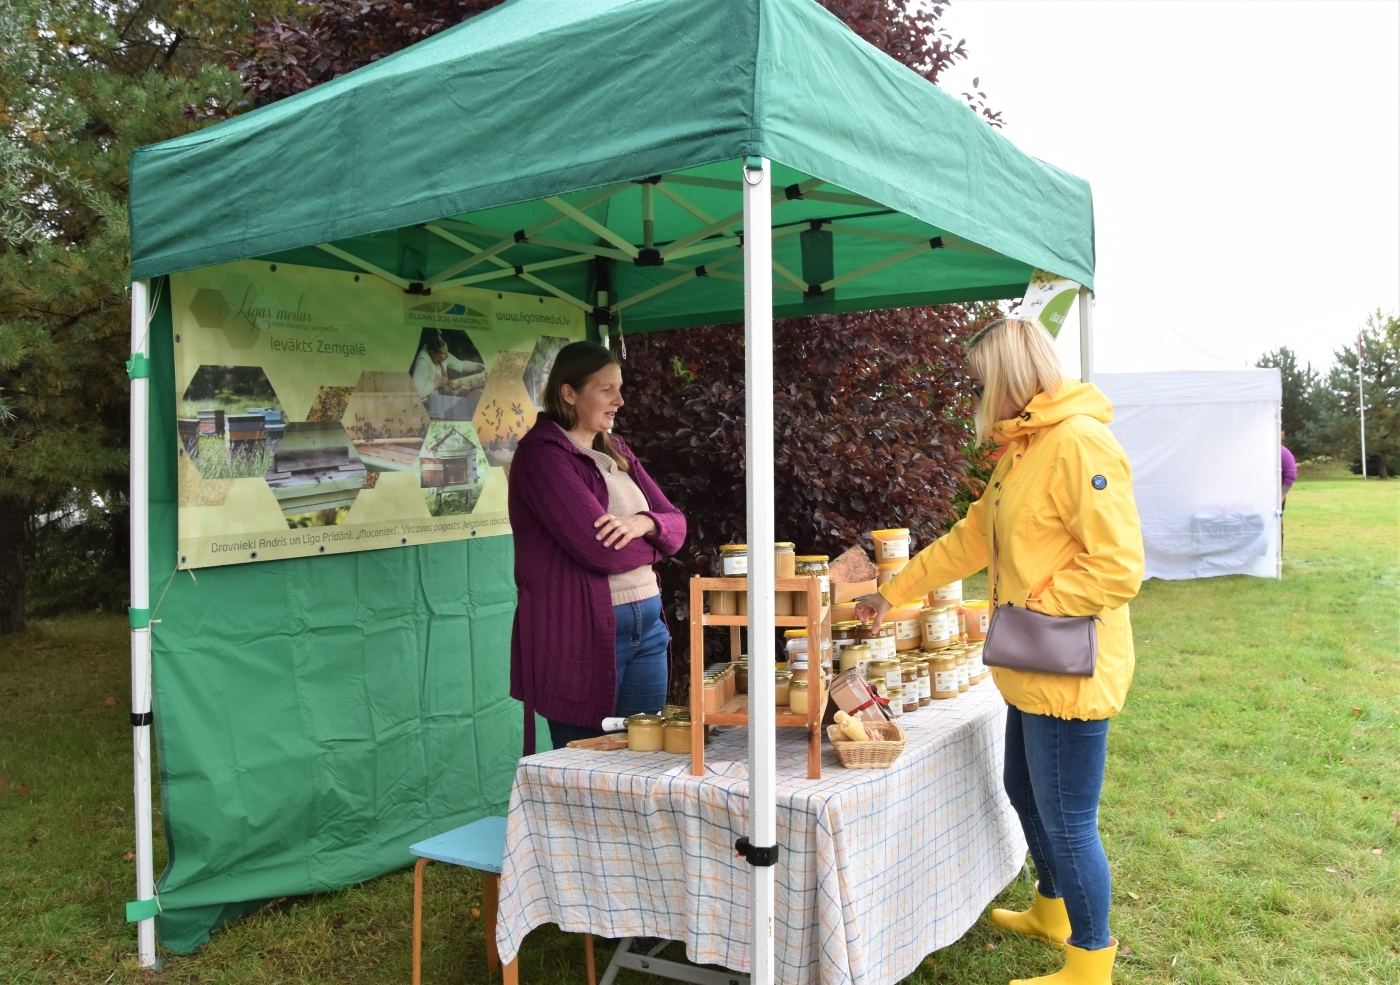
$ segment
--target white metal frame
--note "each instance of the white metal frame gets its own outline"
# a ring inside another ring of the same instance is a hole
[[[1081,382],[1092,383],[1093,373],[1093,329],[1092,312],[1094,300],[1093,292],[1089,288],[1080,286],[1078,299],[1079,307]]]
[[[773,551],[757,548],[774,542],[774,435],[772,293],[771,167],[766,158],[748,158],[743,167],[745,346],[747,543],[758,546],[749,552],[749,626],[772,626],[775,612]],[[749,633],[750,685],[748,840],[757,848],[772,846],[776,843],[776,708],[774,699],[775,641],[772,632]],[[772,985],[774,971],[774,867],[752,865],[751,902],[750,976],[752,985]]]
[[[750,976],[742,973],[716,970],[662,958],[657,956],[671,941],[660,941],[644,954],[631,952],[630,948],[635,939],[629,936],[621,940],[598,985],[613,985],[619,970],[625,968],[677,981],[689,982],[693,985],[750,985]]]
[[[133,733],[136,900],[138,904],[154,899],[151,761],[151,717],[152,705],[151,636],[149,582],[149,444],[148,429],[150,394],[149,366],[149,326],[152,314],[148,281],[134,281],[131,286],[131,315],[130,476],[130,561],[132,716]],[[141,967],[157,967],[154,916],[137,921],[138,954]]]

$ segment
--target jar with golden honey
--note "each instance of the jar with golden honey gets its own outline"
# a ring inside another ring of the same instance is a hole
[[[692,719],[688,711],[683,711],[665,719],[663,725],[663,746],[665,752],[676,754],[688,754],[691,750]]]
[[[798,715],[807,715],[809,710],[809,682],[805,677],[801,679],[793,679],[789,686],[789,709],[791,714]]]
[[[775,674],[775,705],[779,707],[788,706],[790,699],[790,687],[792,680],[792,673],[785,670],[777,670]]]
[[[908,714],[918,711],[920,706],[918,697],[916,680],[903,685],[904,697],[903,711]]]
[[[867,676],[868,665],[873,658],[873,651],[868,645],[861,643],[854,643],[842,648],[840,658],[839,671],[844,672],[855,668],[862,677]]]
[[[911,537],[909,528],[891,528],[870,531],[876,564],[909,559],[911,552]]]
[[[894,685],[887,688],[888,709],[892,717],[899,717],[904,714],[905,704],[905,699],[904,690],[902,685]]]
[[[952,643],[957,629],[956,617],[950,618],[953,608],[946,605],[924,607],[922,611],[922,640],[924,648],[930,650],[940,649]]]
[[[877,574],[876,581],[878,589],[887,584],[907,566],[908,560],[876,564]]]
[[[959,692],[966,692],[970,686],[967,657],[964,653],[959,653],[954,656]]]
[[[991,613],[989,600],[964,600],[961,604],[960,608],[965,618],[966,634],[969,642],[985,640],[989,626]]]
[[[931,698],[931,682],[927,658],[922,655],[914,661],[917,675],[918,693],[918,699],[921,707],[929,705]]]
[[[638,752],[653,752],[662,751],[664,747],[663,725],[664,719],[658,714],[641,713],[630,716],[626,719],[628,738],[628,750]]]
[[[902,674],[900,664],[897,660],[876,658],[868,665],[867,678],[878,682],[883,681],[889,688],[903,684]]]
[[[663,719],[668,720],[679,714],[684,714],[689,716],[689,712],[686,706],[677,704],[664,704],[660,712]]]
[[[895,659],[896,653],[895,627],[887,619],[878,631],[869,626],[862,625],[857,637],[858,641],[870,646],[877,659]]]
[[[951,655],[937,654],[929,659],[929,667],[931,678],[931,698],[935,700],[955,698],[960,693],[956,661]]]
[[[749,682],[748,663],[746,658],[739,661],[734,664],[735,674],[735,689],[737,694],[747,694],[749,690]]]
[[[990,670],[983,661],[983,647],[981,643],[969,644],[967,652],[971,660],[979,682],[990,677]]]

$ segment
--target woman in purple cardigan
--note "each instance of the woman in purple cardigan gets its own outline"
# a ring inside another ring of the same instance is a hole
[[[554,748],[572,740],[599,735],[603,718],[660,710],[667,692],[670,636],[662,614],[659,581],[652,565],[679,550],[686,533],[686,519],[666,498],[625,443],[608,433],[623,402],[621,367],[610,351],[597,343],[576,341],[558,352],[543,394],[544,411],[519,444],[509,471],[509,513],[515,541],[515,578],[519,595],[511,647],[511,695],[524,703],[524,753],[535,752],[535,712],[548,719]]]

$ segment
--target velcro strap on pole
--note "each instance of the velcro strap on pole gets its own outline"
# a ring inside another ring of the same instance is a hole
[[[144,354],[136,351],[125,364],[129,379],[134,379],[150,378],[150,359]]]
[[[143,608],[129,607],[128,611],[129,615],[129,624],[132,629],[137,629],[148,628],[150,624],[150,612],[149,608]]]
[[[747,860],[750,865],[758,867],[767,867],[776,865],[778,861],[781,847],[777,845],[762,847],[752,845],[747,836],[738,839],[735,843],[736,852]]]
[[[149,899],[130,902],[126,903],[126,923],[138,922],[153,918],[159,914],[161,910],[157,899],[153,897]]]
[[[153,725],[153,713],[150,709],[141,713],[132,712],[130,716],[132,727],[139,727]]]

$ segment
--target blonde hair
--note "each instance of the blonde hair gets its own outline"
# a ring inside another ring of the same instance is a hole
[[[1022,410],[1041,391],[1053,397],[1059,389],[1062,379],[1060,361],[1049,333],[1034,320],[1021,318],[1001,318],[990,323],[970,337],[967,343],[968,360],[983,382],[983,393],[975,415],[978,440],[990,439],[1004,405],[1010,405]]]

